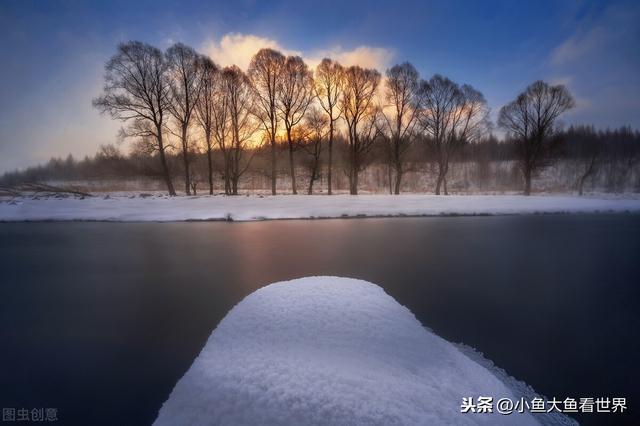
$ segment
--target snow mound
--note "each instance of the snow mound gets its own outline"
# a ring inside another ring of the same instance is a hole
[[[533,425],[539,422],[529,414],[513,414],[506,416],[498,414],[460,413],[462,397],[492,396],[495,401],[503,396],[515,399],[514,393],[490,371],[465,355],[456,347],[423,327],[411,312],[375,285],[361,280],[330,277],[311,277],[272,284],[254,292],[231,310],[211,335],[206,345],[191,367],[178,383],[161,409],[155,425],[424,425],[499,425],[504,424]]]

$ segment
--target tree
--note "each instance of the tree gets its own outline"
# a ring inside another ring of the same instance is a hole
[[[239,180],[249,167],[256,151],[254,148],[252,155],[247,159],[245,159],[248,144],[258,128],[253,115],[256,99],[256,94],[250,79],[238,66],[231,66],[223,69],[223,81],[228,102],[231,139],[231,146],[223,148],[226,165],[225,169],[229,176],[232,195],[237,195]]]
[[[387,69],[384,97],[385,104],[382,108],[388,145],[387,150],[389,163],[395,172],[394,194],[399,194],[403,175],[405,171],[404,165],[406,154],[414,138],[414,134],[418,123],[418,116],[422,103],[422,93],[420,89],[419,74],[412,64],[406,62]]]
[[[276,195],[276,183],[277,179],[276,168],[276,140],[278,128],[278,118],[277,99],[278,83],[284,68],[285,58],[281,53],[273,49],[263,48],[256,53],[252,59],[249,66],[248,73],[249,77],[252,82],[256,92],[257,98],[255,113],[266,133],[268,141],[271,147],[271,184],[272,194]]]
[[[307,191],[308,195],[312,195],[314,182],[319,176],[321,159],[323,148],[323,141],[327,133],[327,127],[329,120],[325,114],[319,108],[312,107],[305,117],[305,123],[304,130],[300,136],[301,144],[304,150],[308,155],[307,165],[309,170],[309,185]]]
[[[588,178],[592,177],[597,171],[604,147],[602,139],[591,125],[590,127],[582,126],[575,127],[571,126],[563,135],[562,140],[566,148],[566,152],[571,160],[577,164],[578,174],[575,185],[579,195],[583,195],[584,191],[584,186]]]
[[[202,71],[201,58],[194,49],[181,43],[176,43],[167,50],[166,55],[170,79],[171,99],[169,111],[175,119],[179,129],[179,137],[181,142],[183,162],[185,177],[185,193],[190,196],[190,176],[189,167],[190,163],[189,154],[190,147],[188,137],[189,128],[201,91]]]
[[[350,191],[350,195],[358,195],[358,181],[359,173],[367,166],[366,157],[370,151],[379,133],[379,110],[374,101],[381,76],[379,72],[374,69],[365,69],[358,66],[351,66],[345,70],[343,95],[341,101],[341,108],[348,130],[348,154]]]
[[[498,125],[506,131],[517,143],[519,159],[525,182],[524,195],[530,195],[532,175],[545,165],[549,154],[557,143],[557,138],[553,138],[555,131],[555,122],[560,115],[573,107],[575,103],[571,95],[564,85],[550,85],[542,81],[536,81],[525,89],[515,100],[502,107],[499,114]]]
[[[219,127],[218,129],[219,121],[225,122],[227,114],[226,98],[223,94],[221,88],[221,74],[219,69],[215,63],[208,58],[202,58],[202,70],[201,93],[196,106],[197,118],[199,123],[202,128],[205,138],[208,172],[209,194],[213,195],[213,173],[212,154],[215,142],[214,135],[218,135]]]
[[[121,134],[126,137],[140,137],[144,139],[154,141],[151,145],[158,154],[161,165],[162,175],[170,195],[176,195],[167,163],[165,152],[168,146],[163,139],[163,133],[166,127],[166,113],[170,104],[170,89],[167,77],[167,65],[161,51],[152,46],[136,41],[130,41],[118,45],[117,53],[109,59],[105,66],[105,83],[102,96],[93,99],[93,105],[103,113],[107,113],[114,119],[129,123],[128,127]]]
[[[476,141],[480,138],[488,126],[487,118],[488,110],[483,94],[467,84],[461,86],[447,78],[436,74],[430,80],[421,82],[421,98],[423,102],[420,117],[421,123],[433,146],[438,166],[438,174],[435,191],[436,196],[440,194],[441,187],[444,186],[444,194],[448,195],[446,179],[449,168],[450,159],[463,144]]]
[[[118,147],[112,144],[102,144],[99,148],[95,155],[95,159],[98,161],[118,161],[123,159],[124,157]]]
[[[325,57],[317,67],[315,73],[315,92],[321,106],[327,114],[329,127],[328,140],[328,153],[327,176],[328,194],[332,195],[332,182],[333,150],[335,123],[341,117],[340,103],[344,79],[344,69],[339,63]]]
[[[294,142],[292,138],[292,131],[296,125],[298,125],[302,119],[313,98],[313,79],[312,74],[300,56],[290,56],[286,58],[280,78],[278,82],[277,99],[277,107],[280,113],[280,117],[285,125],[288,146],[290,171],[292,183],[292,193],[297,195],[295,166],[294,159]]]
[[[200,121],[204,123],[206,120],[213,142],[207,142],[208,146],[213,145],[217,145],[223,156],[224,169],[222,175],[224,181],[225,195],[232,195],[232,170],[231,170],[233,146],[233,133],[230,91],[233,87],[228,80],[234,76],[237,70],[228,67],[212,74],[213,80],[203,86],[203,91],[199,105],[199,113]],[[205,139],[210,140],[206,135],[207,131],[205,129]],[[253,112],[248,109],[247,113]]]

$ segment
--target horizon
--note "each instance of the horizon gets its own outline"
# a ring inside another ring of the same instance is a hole
[[[0,17],[5,65],[0,72],[2,99],[0,154],[0,174],[40,164],[52,157],[93,155],[100,145],[115,143],[121,124],[93,109],[90,101],[101,93],[105,62],[115,53],[118,42],[136,39],[163,49],[180,40],[212,58],[219,65],[237,64],[245,70],[251,56],[261,47],[272,47],[285,53],[301,55],[311,66],[327,55],[347,65],[356,64],[384,71],[393,64],[410,61],[425,79],[439,73],[457,82],[471,84],[486,96],[494,124],[499,108],[511,100],[536,79],[566,85],[576,100],[576,107],[561,118],[565,125],[592,125],[599,129],[623,127],[640,128],[640,56],[634,45],[640,40],[640,30],[635,24],[640,16],[640,5],[629,1],[574,2],[545,2],[515,5],[496,1],[486,6],[463,1],[454,6],[442,2],[364,5],[360,3],[314,9],[309,6],[285,1],[267,5],[250,2],[235,5],[157,2],[153,11],[148,1],[128,6],[119,1],[104,6],[77,2],[28,2],[0,3]]]

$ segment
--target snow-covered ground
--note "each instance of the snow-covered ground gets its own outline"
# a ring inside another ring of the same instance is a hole
[[[487,215],[554,213],[635,212],[640,212],[640,198],[631,196],[623,197],[533,196],[528,197],[516,195],[465,195],[439,196],[419,194],[396,195],[358,195],[315,196],[297,195],[262,196],[258,195],[229,197],[225,196],[170,197],[155,195],[142,196],[132,195],[97,196],[85,198],[17,198],[0,202],[0,221],[161,221],[224,220],[245,221],[271,219],[326,218],[347,217],[386,216]]]
[[[254,292],[231,310],[214,331],[191,367],[178,383],[161,409],[154,425],[386,425],[497,425],[576,424],[563,415],[518,413],[503,415],[496,413],[461,413],[461,404],[464,397],[488,396],[516,400],[520,393],[488,368],[475,361],[458,348],[423,327],[410,311],[399,304],[376,285],[360,280],[332,277],[310,277],[270,285]]]

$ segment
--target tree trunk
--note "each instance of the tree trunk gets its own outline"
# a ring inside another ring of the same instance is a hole
[[[272,137],[273,137],[271,141],[271,161],[272,165],[271,172],[271,183],[272,195],[276,195],[276,151],[275,136],[273,133]]]
[[[313,191],[313,186],[317,173],[317,162],[313,167],[312,172],[309,183],[308,191],[308,195],[312,195]]]
[[[443,176],[441,171],[439,171],[437,179],[436,187],[435,191],[435,195],[440,195],[440,190],[443,180]]]
[[[330,118],[329,143],[328,150],[328,172],[327,176],[328,190],[328,195],[332,195],[332,156],[333,134],[333,121],[331,116]]]
[[[448,169],[448,165],[445,164],[444,159],[440,159],[438,163],[438,175],[435,194],[440,195],[442,187],[444,191],[444,195],[448,195],[447,188],[446,176]]]
[[[190,186],[190,179],[189,166],[188,151],[187,130],[186,126],[182,126],[182,133],[181,133],[183,153],[183,160],[185,176],[185,189],[186,195],[191,195]]]
[[[160,129],[158,129],[158,134],[157,139],[159,150],[159,155],[161,163],[163,176],[170,196],[175,196],[176,194],[171,178],[168,166],[165,155],[162,134]]]
[[[357,195],[358,168],[358,163],[357,159],[358,159],[355,142],[351,142],[350,151],[349,150],[350,160],[349,178],[350,190],[350,195]],[[352,136],[352,141],[356,138]]]
[[[354,167],[351,173],[352,177],[350,181],[350,195],[358,195],[358,176],[359,172],[358,172],[357,168]]]
[[[579,181],[578,188],[579,196],[583,196],[583,188],[587,178],[593,173],[595,163],[597,155],[593,155],[591,158],[589,165],[587,169],[581,177]]]
[[[210,135],[206,135],[207,141],[207,151],[208,171],[209,191],[210,195],[213,195],[213,179],[212,158],[212,150],[210,140]]]
[[[238,187],[239,179],[237,176],[233,176],[231,184],[232,184],[232,195],[238,195]]]
[[[293,142],[291,138],[291,133],[290,129],[287,129],[287,134],[289,150],[289,157],[290,169],[292,188],[292,192],[295,196],[297,194],[296,177],[295,172],[294,155]]]
[[[230,170],[231,170],[230,163],[229,153],[225,150],[224,152],[223,150],[224,164],[224,174],[225,194],[227,195],[231,195],[232,190],[231,192]]]
[[[401,184],[403,173],[402,167],[400,163],[396,163],[395,172],[396,170],[395,183],[394,194],[399,196],[400,192]]]

